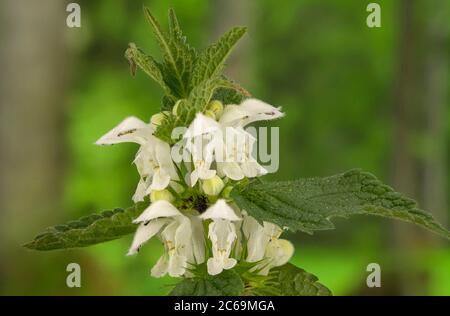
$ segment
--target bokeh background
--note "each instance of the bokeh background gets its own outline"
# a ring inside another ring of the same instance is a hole
[[[373,173],[396,189],[417,200],[448,228],[449,224],[448,190],[449,186],[449,62],[450,2],[442,0],[402,0],[376,1],[382,7],[382,28],[366,27],[366,6],[371,1],[351,0],[267,0],[251,1],[236,0],[80,1],[83,27],[70,29],[66,25],[66,0],[1,0],[0,5],[0,241],[0,293],[30,295],[165,295],[176,279],[151,279],[149,272],[162,250],[158,242],[152,242],[136,257],[124,257],[133,236],[85,249],[44,253],[28,251],[20,246],[45,227],[67,221],[100,210],[129,205],[139,175],[131,164],[136,148],[133,144],[103,148],[92,145],[95,140],[129,114],[146,120],[158,110],[162,93],[154,83],[141,72],[133,79],[123,54],[129,42],[135,42],[148,53],[159,56],[158,48],[142,12],[142,5],[148,6],[165,27],[167,9],[173,6],[192,45],[202,48],[235,24],[248,25],[249,31],[228,63],[227,73],[258,97],[284,109],[288,116],[279,121],[281,141],[281,161],[279,173],[268,176],[275,179],[330,175],[357,167]],[[350,220],[336,219],[336,230],[316,233],[313,237],[302,234],[288,236],[296,242],[295,263],[313,273],[337,295],[421,295],[450,295],[450,243],[411,225],[373,217],[356,217]],[[366,266],[372,262],[380,263],[382,270],[382,288],[370,289],[366,287]],[[66,287],[66,265],[72,262],[81,264],[82,287],[73,289]]]

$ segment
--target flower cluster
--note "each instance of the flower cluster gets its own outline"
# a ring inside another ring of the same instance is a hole
[[[206,263],[208,274],[216,275],[225,270],[233,268],[240,262],[250,263],[250,272],[266,276],[271,268],[285,264],[293,254],[294,249],[290,242],[279,238],[284,230],[273,223],[265,222],[261,223],[236,206],[230,198],[229,193],[239,182],[268,173],[256,160],[253,153],[256,138],[245,130],[246,125],[258,121],[275,119],[284,116],[280,109],[256,99],[247,99],[239,105],[224,105],[216,100],[211,102],[203,113],[197,113],[191,124],[177,134],[183,135],[176,144],[172,146],[153,135],[155,131],[163,122],[168,113],[158,113],[151,118],[150,123],[146,123],[134,117],[127,118],[116,127],[98,140],[97,145],[108,145],[126,142],[133,142],[140,145],[134,161],[140,177],[133,199],[136,202],[145,200],[146,195],[150,197],[151,203],[134,222],[139,224],[128,255],[136,254],[144,243],[156,236],[163,242],[165,251],[151,271],[152,276],[159,277],[168,274],[175,277],[183,276],[190,277],[196,266]],[[178,103],[173,109],[174,116],[178,111]]]

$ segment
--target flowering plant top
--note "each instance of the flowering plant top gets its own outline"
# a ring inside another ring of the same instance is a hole
[[[163,53],[163,61],[158,61],[141,51],[135,44],[130,44],[125,54],[134,76],[137,66],[162,87],[164,94],[160,113],[154,114],[148,123],[131,115],[97,140],[96,145],[111,145],[127,142],[137,143],[139,147],[134,162],[140,177],[132,199],[135,203],[132,207],[103,212],[50,228],[25,245],[29,249],[44,250],[63,249],[87,246],[135,233],[127,255],[136,255],[144,244],[152,238],[157,238],[164,244],[164,251],[151,270],[151,275],[158,278],[165,275],[182,278],[172,291],[172,295],[330,295],[331,291],[318,282],[315,276],[288,263],[294,252],[294,245],[282,236],[286,231],[311,233],[315,231],[334,228],[331,219],[336,216],[347,217],[354,214],[367,214],[395,218],[415,223],[448,238],[450,234],[427,213],[417,208],[416,203],[383,184],[372,175],[358,170],[353,170],[330,177],[278,182],[261,182],[259,178],[269,171],[259,163],[254,154],[257,138],[245,128],[255,122],[279,119],[285,115],[280,108],[254,98],[244,89],[222,74],[226,58],[247,29],[240,27],[233,28],[215,43],[200,53],[188,45],[173,10],[169,10],[169,31],[165,33],[146,7],[145,13]]]

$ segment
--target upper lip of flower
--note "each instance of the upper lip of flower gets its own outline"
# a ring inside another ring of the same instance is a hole
[[[276,108],[269,104],[257,99],[250,98],[243,101],[239,106],[235,105],[230,105],[226,106],[222,115],[220,119],[219,118],[219,123],[226,126],[243,127],[251,123],[262,120],[270,120],[279,118],[285,115],[281,112],[281,108]]]
[[[94,144],[101,145],[111,145],[124,142],[133,142],[137,143],[141,145],[145,143],[149,137],[151,137],[153,130],[150,125],[135,117],[131,116],[126,118],[114,128],[99,139]]]
[[[208,208],[205,212],[200,215],[200,218],[205,219],[223,219],[231,221],[239,221],[243,219],[239,217],[238,217],[235,212],[228,204],[225,200],[221,199],[219,199],[216,203]]]
[[[183,138],[191,138],[202,135],[212,133],[216,131],[219,131],[221,127],[219,123],[213,119],[208,117],[201,113],[197,113],[195,118],[185,132],[183,136]]]
[[[140,223],[147,222],[154,219],[164,217],[184,216],[177,208],[167,201],[163,200],[158,200],[157,202],[151,203],[149,207],[142,212],[139,217],[134,220],[133,219],[133,223]]]

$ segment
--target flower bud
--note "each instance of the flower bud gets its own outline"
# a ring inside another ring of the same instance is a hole
[[[184,187],[180,184],[176,182],[172,181],[170,184],[170,186],[174,189],[176,193],[180,194],[184,192],[185,191]]]
[[[161,125],[166,118],[168,114],[170,114],[171,113],[167,111],[163,111],[165,112],[158,113],[152,116],[150,120],[151,124],[155,125],[153,126],[157,126]]]
[[[223,181],[218,175],[215,176],[209,179],[205,180],[202,181],[202,188],[204,193],[211,196],[215,196],[221,193],[225,185]]]
[[[154,190],[152,191],[150,197],[151,202],[155,202],[159,200],[163,200],[167,201],[171,203],[175,200],[174,196],[167,190],[165,189],[160,191]]]
[[[223,112],[223,106],[222,102],[221,102],[217,100],[214,100],[210,102],[208,106],[208,110],[212,111],[215,115],[215,118],[218,119],[220,118]]]
[[[172,110],[172,114],[176,116],[178,116],[181,112],[182,104],[182,100],[178,100],[175,104]]]
[[[216,120],[216,116],[214,112],[210,110],[206,110],[204,114],[205,116],[214,119],[212,120]]]
[[[271,259],[271,266],[281,266],[285,264],[289,261],[292,256],[294,252],[294,247],[290,241],[283,239],[276,239],[278,240],[273,240],[268,243],[266,247],[265,254],[266,257]]]

